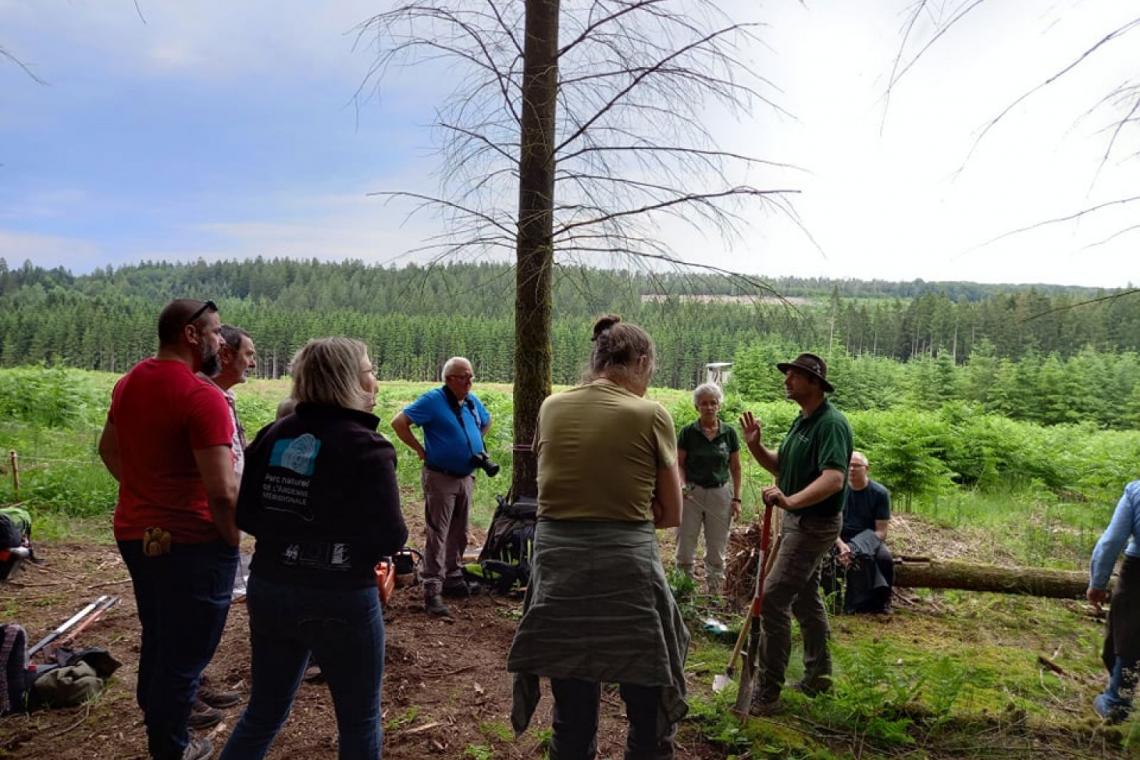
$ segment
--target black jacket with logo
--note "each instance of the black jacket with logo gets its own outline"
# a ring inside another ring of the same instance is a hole
[[[370,413],[334,406],[302,404],[291,414],[262,429],[248,448],[237,506],[237,525],[258,539],[250,571],[255,575],[281,582],[325,588],[362,588],[375,584],[374,567],[381,557],[392,554],[404,545],[408,533],[400,508],[395,468],[396,458],[394,446],[376,430],[380,420]]]

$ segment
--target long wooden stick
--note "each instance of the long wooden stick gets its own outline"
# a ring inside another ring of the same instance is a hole
[[[725,675],[730,678],[734,676],[736,660],[740,655],[743,644],[751,628],[753,618],[750,614],[745,616],[744,622],[733,649]],[[766,578],[780,547],[782,535],[778,534],[767,557],[761,578]]]

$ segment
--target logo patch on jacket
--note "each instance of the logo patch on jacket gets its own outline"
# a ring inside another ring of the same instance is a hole
[[[270,465],[285,468],[304,476],[311,476],[315,469],[315,461],[321,445],[320,440],[310,434],[306,433],[296,438],[279,440],[274,444],[270,458]]]

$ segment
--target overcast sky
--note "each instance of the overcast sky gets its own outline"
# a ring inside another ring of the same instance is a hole
[[[449,86],[436,72],[409,70],[386,77],[380,96],[355,107],[353,98],[373,59],[372,51],[354,45],[353,28],[387,6],[377,1],[214,0],[128,0],[0,0],[0,48],[24,62],[43,84],[0,56],[0,254],[12,266],[25,261],[79,271],[146,260],[179,260],[287,256],[403,263],[405,251],[439,229],[430,217],[404,222],[405,211],[365,194],[386,189],[432,190],[437,163],[427,125]],[[799,189],[794,205],[822,252],[782,215],[758,211],[736,245],[666,228],[676,249],[688,258],[762,275],[1059,283],[1118,287],[1140,280],[1140,201],[1107,207],[1079,219],[981,245],[1003,233],[1140,193],[1136,160],[1122,160],[1140,150],[1138,123],[1122,130],[1110,160],[1097,172],[1112,133],[1105,130],[1132,105],[1091,108],[1135,71],[1140,29],[1107,44],[1073,71],[1018,105],[969,152],[982,127],[1018,97],[1065,67],[1136,13],[1124,2],[984,2],[930,48],[898,84],[885,111],[883,97],[908,13],[902,0],[822,0],[818,2],[731,0],[734,17],[765,22],[752,63],[782,90],[771,94],[794,119],[760,108],[741,120],[716,125],[728,145],[808,170],[753,178],[755,185]],[[911,38],[922,45],[952,3],[925,12]]]

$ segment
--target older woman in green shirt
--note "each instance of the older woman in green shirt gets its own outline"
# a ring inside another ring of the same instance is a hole
[[[699,414],[698,419],[681,430],[677,444],[677,463],[686,485],[681,522],[677,532],[676,566],[691,578],[698,539],[703,528],[705,536],[705,580],[708,593],[714,596],[720,595],[724,577],[725,551],[732,520],[739,517],[741,485],[740,443],[735,429],[721,421],[718,416],[723,399],[722,389],[712,383],[705,383],[693,391],[693,402]]]

